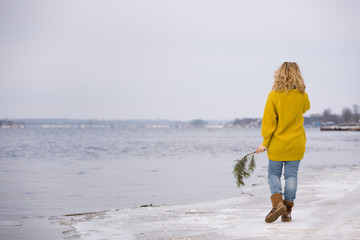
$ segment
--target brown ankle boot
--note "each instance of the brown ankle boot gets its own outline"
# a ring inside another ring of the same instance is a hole
[[[287,211],[283,214],[282,213],[281,219],[282,221],[287,222],[291,221],[292,220],[291,215],[292,208],[294,204],[295,203],[285,200],[283,202],[286,207],[287,207]]]
[[[273,222],[278,219],[279,216],[286,212],[287,208],[283,203],[282,195],[280,193],[276,193],[271,196],[272,205],[273,207],[272,209],[266,217],[265,220],[265,222],[269,223]]]

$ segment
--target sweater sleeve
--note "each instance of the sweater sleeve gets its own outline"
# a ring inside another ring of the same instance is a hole
[[[304,102],[303,113],[304,113],[310,109],[310,100],[309,102],[308,94],[305,92],[303,96],[304,98]]]
[[[270,92],[266,103],[262,122],[262,129],[261,133],[263,138],[264,138],[262,145],[266,147],[268,147],[270,143],[271,138],[277,127],[278,121],[278,116],[274,100],[274,92]]]

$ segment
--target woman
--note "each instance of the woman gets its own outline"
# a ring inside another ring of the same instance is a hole
[[[291,213],[296,195],[297,185],[297,176],[300,160],[304,157],[306,141],[305,131],[303,125],[303,114],[310,109],[310,104],[307,93],[305,91],[305,86],[298,64],[294,62],[284,62],[275,73],[272,91],[269,93],[264,112],[261,133],[264,139],[262,144],[257,147],[257,153],[267,150],[269,160],[268,171],[268,178],[271,195],[272,209],[265,219],[266,222],[273,222],[282,216],[282,221],[291,221]],[[284,192],[282,192],[281,181],[282,169],[284,168],[285,183]]]

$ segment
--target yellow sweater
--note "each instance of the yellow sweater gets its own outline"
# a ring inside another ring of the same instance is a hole
[[[307,93],[302,94],[296,89],[290,91],[286,94],[284,91],[280,92],[270,91],[265,107],[262,124],[262,131],[261,133],[264,139],[262,145],[267,147],[268,159],[275,161],[291,161],[300,160],[304,157],[306,141],[305,131],[303,125],[304,120],[303,115],[306,111],[310,109],[310,104]]]

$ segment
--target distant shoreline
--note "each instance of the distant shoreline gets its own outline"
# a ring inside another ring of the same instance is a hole
[[[121,128],[125,127],[146,128],[230,128],[234,127],[247,128],[261,128],[261,118],[243,118],[245,119],[225,120],[210,120],[196,119],[189,121],[177,121],[158,119],[140,119],[118,120],[107,120],[85,119],[22,119],[0,120],[0,128],[32,127],[39,128]]]
[[[360,124],[353,124],[351,125],[337,125],[321,126],[320,129],[322,131],[360,131]]]
[[[50,118],[46,118],[42,119],[0,119],[0,129],[3,128],[105,128],[150,128],[154,129],[175,128],[206,128],[210,129],[223,128],[261,128],[262,122],[262,118],[243,118],[241,119],[237,118],[233,120],[208,120],[196,119],[189,121],[177,121],[161,119],[140,119],[118,120],[113,120],[79,119]],[[336,124],[332,122],[314,122],[304,121],[304,128],[316,128],[322,131],[360,131],[360,123],[348,123]]]

